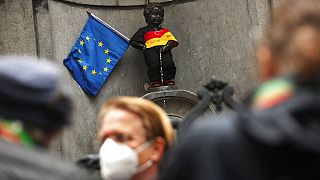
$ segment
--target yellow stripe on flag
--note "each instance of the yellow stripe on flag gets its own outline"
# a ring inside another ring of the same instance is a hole
[[[177,41],[173,35],[172,36],[171,32],[169,32],[165,33],[161,38],[153,38],[145,42],[146,48],[153,48],[151,47],[166,45],[168,41],[172,40],[177,42]]]

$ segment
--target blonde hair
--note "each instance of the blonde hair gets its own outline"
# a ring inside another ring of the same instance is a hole
[[[295,73],[302,75],[313,76],[319,73],[320,63],[320,0],[287,0],[286,2],[282,3],[280,7],[276,8],[272,15],[271,20],[265,32],[262,44],[268,47],[271,51],[272,55],[277,62],[278,63],[285,62],[284,64],[290,63],[296,66]]]
[[[100,109],[98,116],[99,123],[101,123],[105,115],[110,111],[115,108],[127,110],[128,111],[134,113],[140,117],[143,125],[146,131],[146,139],[151,140],[157,137],[163,137],[166,141],[168,147],[172,146],[175,138],[174,131],[171,124],[170,120],[164,111],[157,105],[151,101],[142,98],[125,96],[120,96],[107,101],[103,103]]]

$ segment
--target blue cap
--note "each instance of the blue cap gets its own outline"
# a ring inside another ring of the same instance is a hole
[[[17,56],[7,56],[3,57],[0,57],[0,117],[20,120],[25,125],[31,127],[37,127],[41,129],[59,129],[71,122],[69,117],[71,110],[71,104],[69,100],[62,89],[59,77],[59,72],[55,65],[45,61],[41,61],[34,58]]]

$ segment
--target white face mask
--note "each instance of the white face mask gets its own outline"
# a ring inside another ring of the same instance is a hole
[[[103,180],[130,180],[133,175],[146,169],[152,166],[153,162],[150,160],[145,163],[139,167],[138,166],[139,162],[137,153],[141,152],[143,150],[152,144],[149,141],[141,145],[134,149],[125,144],[119,143],[109,138],[103,144],[100,149],[99,154],[100,159],[101,175]]]

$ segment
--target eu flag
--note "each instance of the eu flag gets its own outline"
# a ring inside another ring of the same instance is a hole
[[[95,97],[99,91],[102,87],[106,79],[110,74],[115,67],[118,62],[124,54],[129,47],[128,38],[127,38],[114,29],[92,14],[89,14],[89,18],[86,23],[79,37],[73,47],[71,51],[66,59],[64,59],[64,64],[73,75],[74,78],[83,90],[87,93]]]

